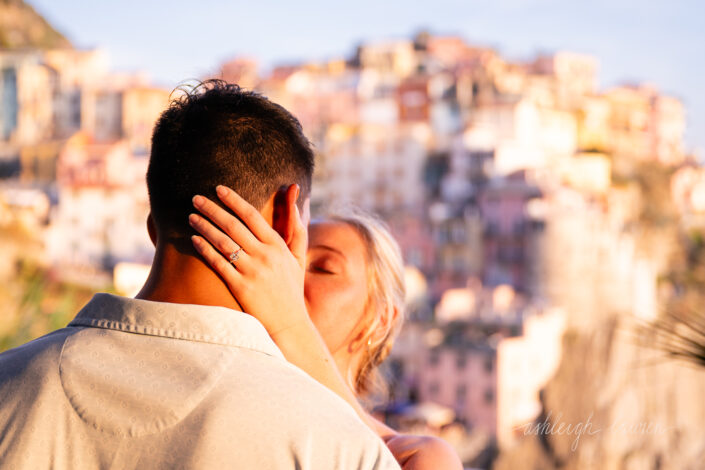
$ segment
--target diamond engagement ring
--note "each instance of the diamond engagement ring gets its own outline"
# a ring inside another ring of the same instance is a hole
[[[230,263],[234,264],[239,258],[240,253],[242,250],[241,246],[236,249],[238,250],[233,251],[229,256],[229,259]]]

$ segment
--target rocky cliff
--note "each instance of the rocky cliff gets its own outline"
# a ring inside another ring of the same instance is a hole
[[[599,233],[608,237],[597,245],[598,236],[589,232],[589,224],[578,225],[589,237],[567,237],[561,232],[548,241],[549,262],[545,275],[551,285],[546,290],[552,300],[564,306],[569,316],[569,328],[563,339],[563,358],[557,373],[541,392],[542,413],[535,421],[517,430],[517,445],[502,451],[493,468],[497,470],[514,469],[568,470],[589,469],[644,469],[703,470],[705,464],[705,227],[684,229],[669,201],[670,171],[652,165],[641,168],[628,183],[636,192],[633,216],[614,226],[611,236],[606,230],[610,225],[596,213],[589,220],[599,222]],[[637,308],[650,295],[657,308]],[[630,272],[629,266],[635,266],[636,276],[617,275]],[[569,214],[561,214],[559,221],[565,222]],[[578,262],[572,262],[568,253],[573,253]],[[649,282],[642,282],[647,274],[652,277]]]
[[[37,48],[41,49],[62,48],[71,48],[71,43],[30,6],[22,0],[0,0],[0,49],[14,49]]]
[[[542,393],[543,413],[535,422],[521,430],[522,436],[517,447],[504,451],[495,463],[495,470],[514,469],[604,469],[655,469],[702,470],[705,466],[705,369],[671,358],[652,346],[654,338],[643,334],[640,326],[629,320],[615,317],[590,333],[572,331],[564,337],[564,360],[556,375]]]

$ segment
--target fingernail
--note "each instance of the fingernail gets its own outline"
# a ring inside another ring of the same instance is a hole
[[[192,236],[191,237],[192,243],[197,246],[200,246],[201,242],[201,240],[198,236],[194,235]]]
[[[205,201],[205,198],[199,195],[197,195],[193,197],[192,201],[194,206],[199,207],[203,205]]]
[[[199,221],[199,217],[195,214],[190,214],[189,217],[189,221],[190,225],[195,226],[198,222]]]
[[[228,189],[225,187],[221,185],[219,185],[216,187],[216,191],[218,195],[218,196],[223,197],[227,195],[228,193]]]

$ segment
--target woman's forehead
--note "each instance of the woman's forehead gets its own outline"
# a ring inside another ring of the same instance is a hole
[[[311,222],[309,229],[309,247],[313,248],[317,245],[321,244],[338,248],[347,253],[354,251],[364,252],[365,248],[362,238],[356,229],[351,225],[345,222],[341,221],[325,219],[318,219]]]

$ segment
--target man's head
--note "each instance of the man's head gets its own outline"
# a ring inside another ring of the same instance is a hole
[[[300,205],[310,193],[314,156],[310,143],[304,135],[299,121],[283,107],[254,92],[242,90],[236,85],[217,80],[209,80],[172,101],[168,109],[162,113],[154,128],[147,180],[152,218],[158,237],[178,243],[187,240],[192,233],[188,223],[188,214],[193,212],[192,199],[197,193],[216,201],[215,189],[220,183],[231,188],[260,210],[281,187],[296,183],[301,187]]]

